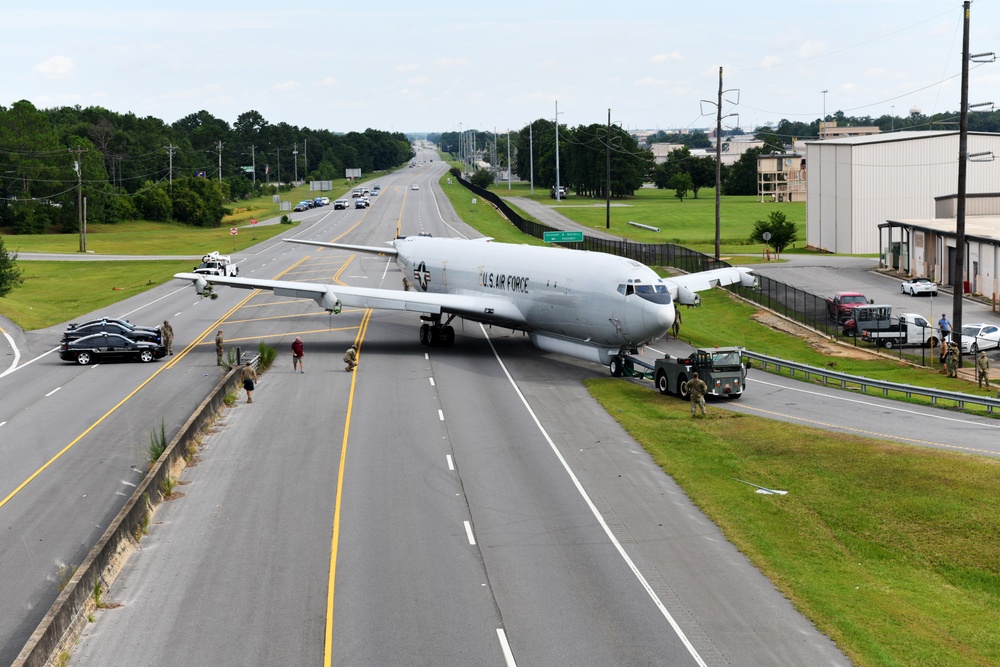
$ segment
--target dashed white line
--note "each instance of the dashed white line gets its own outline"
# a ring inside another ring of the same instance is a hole
[[[446,459],[449,471],[454,471],[455,468],[454,468],[452,456],[450,454],[446,455]],[[0,425],[1,426],[7,422],[2,422]]]
[[[439,419],[440,421],[444,421],[444,419],[443,410],[439,409],[438,412]]]
[[[471,527],[470,521],[464,521],[464,525],[469,543],[471,545],[475,545],[476,543]]]
[[[61,387],[57,387],[57,388],[46,394],[45,393],[45,397],[48,397],[52,395],[61,389]]]
[[[500,642],[507,667],[517,667],[511,650],[504,631],[502,628],[497,628],[497,634]]]
[[[4,426],[7,422],[5,421],[1,422],[0,423],[0,427]]]
[[[429,377],[431,378],[428,378],[431,386],[435,386],[435,382],[433,377]]]

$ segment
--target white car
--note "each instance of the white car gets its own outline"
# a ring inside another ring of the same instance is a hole
[[[414,183],[414,184],[411,185],[411,190],[413,190],[415,191],[419,190],[419,185]]]
[[[962,353],[976,353],[980,350],[994,348],[1000,348],[1000,327],[991,324],[981,323],[967,324],[962,326],[961,347]]]
[[[936,297],[938,293],[938,285],[927,278],[920,278],[913,278],[905,282],[901,283],[901,293],[913,296],[920,294],[929,294]]]

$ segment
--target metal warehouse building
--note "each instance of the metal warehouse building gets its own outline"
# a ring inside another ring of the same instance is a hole
[[[831,252],[855,254],[888,254],[889,248],[880,247],[879,226],[889,220],[934,219],[936,198],[955,194],[957,190],[959,132],[955,131],[912,131],[807,142],[807,245]],[[968,194],[996,192],[1000,187],[1000,160],[989,162],[970,162],[967,174],[967,190]],[[1000,158],[1000,134],[969,132],[968,149],[970,154],[991,152]]]

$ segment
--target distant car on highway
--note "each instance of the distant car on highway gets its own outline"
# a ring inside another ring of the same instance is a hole
[[[110,333],[122,335],[134,340],[151,342],[159,344],[163,338],[159,328],[145,327],[137,327],[123,321],[110,319],[92,321],[77,325],[72,325],[63,333],[62,342],[71,341],[101,333]]]
[[[143,362],[147,362],[164,357],[167,349],[161,345],[150,342],[133,340],[122,335],[109,333],[100,333],[69,341],[65,341],[61,344],[59,355],[62,360],[75,362],[81,365],[87,365],[96,361],[115,360],[135,360]]]
[[[913,296],[920,294],[929,294],[935,297],[938,293],[938,285],[927,278],[920,277],[908,280],[901,283],[901,293]]]
[[[369,203],[368,199],[363,197],[359,197],[359,198],[355,200],[355,209],[363,209],[368,207]]]
[[[338,199],[333,202],[333,206],[335,210],[346,209],[350,206],[350,201],[345,199]]]
[[[961,347],[962,353],[976,353],[980,350],[982,350],[1000,347],[1000,327],[991,324],[981,323],[976,323],[972,324],[967,324],[962,326]]]
[[[314,199],[314,203],[316,207],[321,207],[329,204],[330,202],[329,198],[325,197],[318,197]]]
[[[309,210],[313,207],[309,201],[300,201],[293,209],[294,212],[301,212]]]
[[[418,189],[419,191],[419,185],[415,183],[413,185],[412,183],[411,190],[417,191]]]

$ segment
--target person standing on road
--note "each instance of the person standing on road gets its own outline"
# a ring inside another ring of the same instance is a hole
[[[707,384],[701,379],[696,371],[691,379],[687,383],[687,390],[689,394],[691,406],[691,415],[693,419],[696,415],[696,408],[700,406],[702,416],[706,417],[705,404],[705,396],[708,390]]]
[[[291,346],[293,361],[293,373],[297,369],[299,369],[301,373],[304,373],[304,353],[303,344],[300,337],[296,337]]]
[[[172,345],[174,334],[172,327],[167,320],[164,320],[161,330],[164,345],[166,348],[168,356],[173,354]]]
[[[984,351],[980,351],[976,361],[977,383],[981,389],[985,383],[986,388],[990,388],[989,378],[988,374],[989,370],[989,362],[985,352]]]
[[[247,402],[248,404],[252,403],[252,394],[255,388],[255,383],[257,380],[257,375],[249,360],[241,370],[244,389],[247,391]]]
[[[937,324],[941,331],[942,339],[945,341],[950,341],[952,327],[951,323],[947,318],[944,312]]]
[[[353,371],[357,366],[357,346],[353,343],[346,352],[343,359],[346,364],[345,371]]]
[[[224,352],[223,341],[223,331],[219,330],[215,338],[215,343],[217,358],[217,366],[222,366],[222,360]]]
[[[675,319],[672,325],[672,332],[675,339],[678,339],[680,327],[682,322],[682,318],[680,310],[675,303]]]

